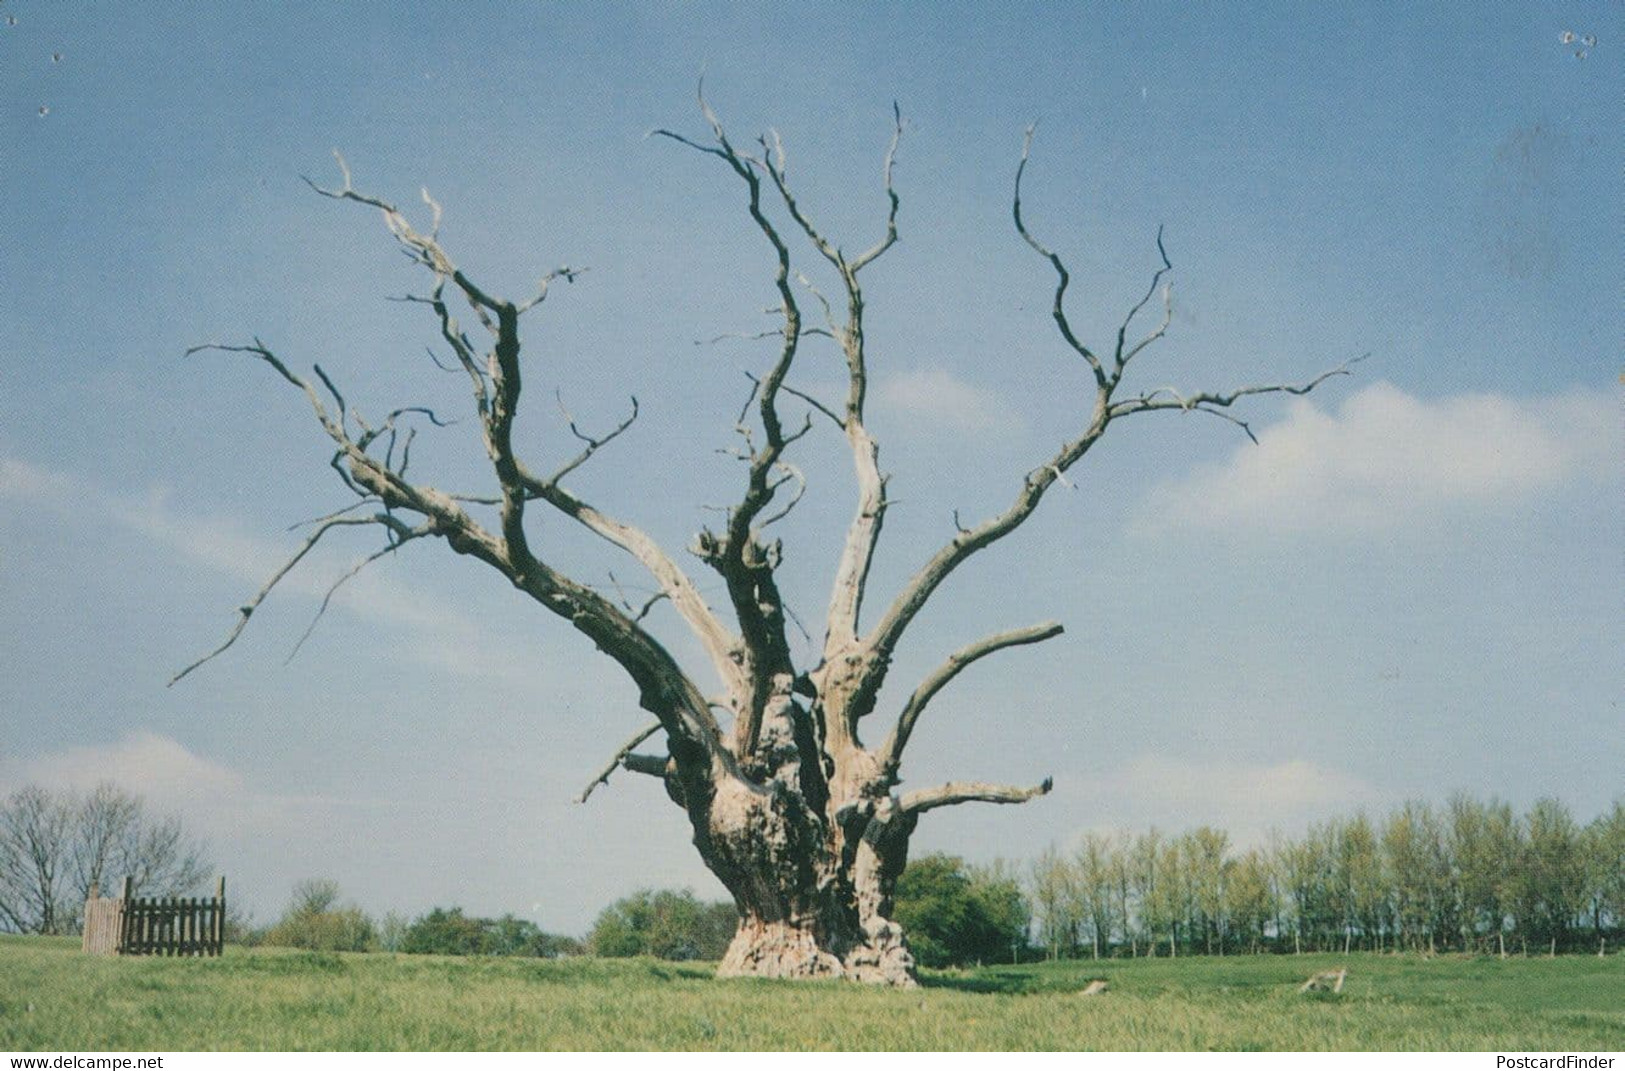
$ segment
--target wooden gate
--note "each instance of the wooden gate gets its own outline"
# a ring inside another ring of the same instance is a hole
[[[225,878],[220,877],[214,898],[132,897],[131,880],[126,877],[122,897],[101,898],[94,887],[85,905],[83,951],[103,954],[217,956],[222,952],[225,920]]]

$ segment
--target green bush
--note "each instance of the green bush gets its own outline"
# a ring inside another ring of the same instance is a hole
[[[295,886],[293,900],[281,919],[261,937],[262,944],[299,948],[317,951],[368,951],[377,948],[377,932],[372,920],[356,905],[339,905],[339,888],[336,882],[324,879],[312,879]]]
[[[894,896],[894,917],[904,928],[910,947],[919,963],[929,967],[961,966],[970,964],[1008,962],[1013,948],[1025,947],[1030,916],[1018,880],[991,870],[968,867],[961,858],[938,853],[910,861],[899,879]]]
[[[404,932],[400,945],[400,951],[415,954],[522,956],[551,957],[580,953],[582,943],[569,937],[546,933],[533,923],[508,914],[496,919],[465,916],[461,908],[435,908],[411,923]]]
[[[588,938],[588,947],[596,956],[613,957],[648,955],[670,960],[721,959],[738,925],[737,909],[730,902],[701,903],[691,890],[645,890],[620,900],[600,914]]]

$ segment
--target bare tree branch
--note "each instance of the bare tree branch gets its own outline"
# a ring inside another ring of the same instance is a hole
[[[288,526],[285,531],[292,532],[302,527],[319,523],[355,512],[358,509],[380,504],[374,499],[367,498],[352,503],[328,514],[300,521]]]
[[[518,308],[520,315],[545,301],[552,282],[559,278],[563,278],[568,283],[573,283],[574,279],[589,270],[585,268],[576,268],[566,265],[545,274],[538,284],[538,291],[531,299],[521,304]]]
[[[815,410],[829,419],[839,428],[844,431],[846,427],[846,422],[816,398],[786,383],[782,388],[785,392],[805,402]]]
[[[620,767],[636,747],[663,728],[662,722],[656,720],[645,726],[626,740],[616,751],[608,762],[584,788],[574,801],[579,804],[584,803],[598,786],[605,784],[616,769]]]
[[[790,249],[762,208],[760,171],[764,162],[737,152],[704,95],[702,84],[698,96],[702,113],[712,130],[715,146],[705,146],[663,129],[655,133],[722,159],[746,185],[748,214],[773,250],[777,264],[774,281],[784,322],[780,355],[754,391],[764,442],[750,450],[746,486],[738,504],[730,510],[725,531],[720,537],[704,531],[698,543],[702,558],[724,578],[744,642],[743,659],[750,686],[745,706],[736,719],[734,749],[743,758],[754,754],[766,707],[778,678],[793,674],[782,606],[772,575],[771,555],[757,541],[758,521],[773,499],[777,485],[770,479],[788,446],[800,433],[786,436],[778,410],[778,394],[794,362],[802,334],[800,310],[790,283],[792,275]]]
[[[585,448],[573,459],[548,478],[546,483],[555,484],[590,459],[599,449],[613,441],[630,428],[639,416],[639,404],[635,395],[630,397],[631,411],[628,416],[613,429],[601,437],[592,437],[580,432],[574,419],[564,407],[561,396],[558,400],[559,407],[564,413],[570,430],[574,436],[586,444]]]
[[[1156,244],[1161,263],[1155,272],[1145,295],[1129,312],[1119,327],[1114,354],[1114,368],[1112,379],[1114,383],[1120,382],[1127,365],[1135,356],[1164,335],[1171,323],[1172,313],[1171,285],[1162,283],[1163,277],[1173,269],[1163,242],[1163,228],[1159,226],[1156,238]],[[1131,347],[1125,350],[1127,332],[1134,319],[1156,293],[1158,285],[1162,284],[1164,313],[1160,325]]]
[[[387,555],[391,554],[410,541],[434,533],[432,522],[410,530],[396,521],[396,525],[388,526],[394,538],[385,546],[361,559],[335,581],[324,594],[318,610],[285,659],[284,665],[289,664],[312,634],[327,610],[333,597],[342,586],[361,572],[369,565]]]
[[[884,161],[883,173],[885,189],[889,202],[889,208],[886,233],[878,243],[852,261],[851,270],[855,274],[889,250],[898,240],[897,216],[900,205],[900,200],[893,184],[893,171],[904,124],[899,105],[894,100],[894,130]]]
[[[934,808],[973,802],[1008,804],[1022,803],[1050,792],[1053,786],[1053,778],[1046,778],[1039,785],[1028,788],[1005,786],[984,782],[951,782],[936,788],[907,793],[900,799],[899,812],[908,815],[918,815]]]
[[[1096,382],[1094,405],[1081,434],[1062,445],[1049,459],[1026,475],[1013,503],[1001,513],[968,530],[955,519],[956,535],[913,575],[867,638],[868,657],[861,687],[866,694],[877,692],[901,635],[942,582],[973,555],[1014,532],[1034,513],[1049,487],[1058,482],[1067,484],[1065,473],[1095,445],[1113,419],[1134,413],[1162,409],[1199,410],[1232,421],[1253,436],[1246,423],[1218,411],[1246,396],[1273,393],[1306,394],[1331,377],[1347,373],[1348,363],[1301,384],[1277,384],[1248,387],[1226,393],[1204,393],[1184,398],[1171,391],[1160,391],[1123,401],[1112,400],[1126,366],[1133,357],[1164,334],[1171,316],[1171,298],[1162,280],[1171,268],[1160,228],[1156,240],[1160,263],[1144,296],[1130,310],[1118,329],[1113,371],[1109,375],[1096,354],[1076,337],[1063,306],[1070,276],[1061,257],[1037,240],[1027,228],[1021,212],[1021,183],[1029,158],[1034,129],[1028,128],[1016,173],[1012,212],[1019,236],[1053,266],[1058,278],[1051,315],[1066,344],[1087,361]],[[1126,343],[1128,329],[1161,285],[1164,293],[1164,322],[1132,347]]]
[[[322,522],[302,543],[296,552],[274,572],[270,578],[240,610],[238,619],[224,641],[208,654],[188,665],[171,677],[167,686],[173,685],[232,646],[243,631],[252,615],[276,586],[316,545],[327,533],[335,528],[386,523],[389,519],[384,514],[373,517],[332,517]]]
[[[1270,384],[1249,386],[1226,392],[1202,392],[1186,396],[1166,387],[1137,397],[1112,403],[1109,412],[1109,418],[1156,410],[1204,411],[1234,420],[1215,409],[1228,407],[1243,398],[1267,394],[1305,395],[1331,378],[1350,375],[1352,366],[1369,357],[1369,353],[1351,359],[1300,384]]]
[[[981,658],[1006,648],[1037,643],[1061,634],[1064,626],[1057,622],[1048,622],[1039,625],[1006,631],[983,638],[958,650],[922,681],[908,699],[891,734],[876,754],[883,774],[894,783],[903,752],[919,718],[934,696],[963,670]]]
[[[1094,375],[1097,385],[1103,390],[1107,389],[1109,379],[1102,364],[1092,350],[1079,340],[1072,328],[1064,308],[1064,298],[1070,283],[1070,275],[1060,257],[1036,239],[1026,228],[1021,211],[1021,183],[1029,158],[1035,127],[1029,126],[1025,134],[1020,161],[1017,169],[1012,211],[1015,225],[1019,235],[1037,252],[1052,264],[1058,279],[1053,299],[1052,316],[1062,337],[1072,349],[1088,363]]]
[[[380,518],[338,518],[325,522],[242,611],[240,620],[221,646],[174,676],[171,685],[233,645],[257,606],[327,530],[342,524],[402,524],[387,511],[401,509],[416,512],[458,552],[485,561],[550,611],[566,619],[618,661],[640,687],[644,706],[665,721],[668,732],[712,759],[730,766],[716,722],[699,690],[660,643],[606,599],[530,555],[520,532],[514,537],[524,497],[537,486],[506,447],[506,422],[510,423],[518,378],[497,367],[492,376],[494,388],[492,411],[483,418],[489,452],[505,458],[501,465],[492,459],[503,487],[504,531],[501,539],[481,527],[448,494],[410,482],[360,446],[330,414],[313,387],[257,340],[252,346],[203,345],[187,352],[208,349],[248,353],[272,366],[283,378],[306,394],[323,428],[339,448],[332,467],[359,494],[376,496],[387,510]],[[499,315],[499,336],[492,364],[517,362],[517,336],[512,305],[493,304]],[[701,607],[704,621],[715,622],[699,596],[679,573],[658,577],[679,606]],[[645,539],[646,563],[670,562],[643,534],[632,529],[615,533],[623,546]],[[728,667],[726,642],[712,641],[719,662]],[[570,496],[555,487],[549,500]],[[598,515],[576,503],[584,514]]]
[[[540,479],[531,474],[513,451],[512,434],[522,389],[518,316],[545,299],[550,282],[562,277],[569,283],[583,270],[565,266],[543,276],[537,296],[522,306],[492,296],[457,268],[432,232],[426,236],[415,230],[392,204],[355,191],[347,166],[339,159],[346,183],[340,191],[309,184],[324,196],[361,203],[382,210],[389,232],[418,261],[438,276],[432,302],[444,338],[471,378],[480,414],[486,448],[499,484],[502,545],[500,555],[516,573],[547,573],[551,589],[563,578],[534,559],[524,530],[525,503],[539,498],[636,557],[667,592],[678,611],[705,646],[718,672],[728,681],[740,672],[733,657],[738,645],[711,612],[677,564],[641,530],[603,514],[560,487],[557,481],[630,426],[637,412],[609,435],[589,442],[585,450],[550,479]],[[450,279],[494,338],[493,348],[481,359],[448,310],[443,299],[444,282]],[[588,589],[575,584],[576,594]]]

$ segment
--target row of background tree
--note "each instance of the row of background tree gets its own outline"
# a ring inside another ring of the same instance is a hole
[[[228,900],[227,940],[240,944],[261,944],[327,951],[383,951],[426,954],[552,956],[574,954],[714,960],[722,957],[738,919],[732,903],[700,901],[691,890],[642,890],[604,909],[585,939],[543,932],[535,923],[508,914],[495,919],[469,916],[460,908],[435,908],[413,919],[392,911],[376,919],[343,895],[336,881],[316,879],[300,882],[276,922],[260,927]],[[109,783],[83,794],[30,784],[0,801],[0,932],[65,936],[80,931],[85,900],[98,885],[106,892],[129,875],[135,894],[145,896],[201,895],[213,872],[202,844],[187,833],[177,815],[153,815],[140,797]],[[1014,945],[1025,946],[1029,914],[1018,880],[966,868],[959,860],[939,856],[917,861],[901,882],[899,911],[923,962],[933,965],[1001,957]]]
[[[1037,937],[1050,956],[1176,954],[1316,950],[1600,951],[1625,940],[1625,802],[1582,827],[1560,801],[1541,799],[1520,816],[1507,803],[1456,796],[1441,808],[1411,801],[1375,822],[1363,814],[1314,826],[1297,839],[1277,838],[1267,847],[1235,851],[1225,831],[1204,827],[1173,837],[1159,833],[1086,835],[1073,853],[1050,850],[1032,866],[1030,890]]]
[[[1013,958],[1344,950],[1592,951],[1625,945],[1625,801],[1583,827],[1560,801],[1541,799],[1520,816],[1507,803],[1457,796],[1442,808],[1410,802],[1375,822],[1362,814],[1312,827],[1301,837],[1237,851],[1224,831],[1205,826],[1176,836],[1157,832],[1085,835],[1071,853],[1051,849],[1020,874],[1007,863],[980,868],[941,853],[913,859],[898,884],[896,912],[921,963],[936,967]],[[324,950],[486,955],[650,955],[670,959],[719,959],[735,928],[732,904],[702,902],[690,891],[644,890],[610,905],[583,940],[550,933],[511,915],[484,919],[440,906],[412,920],[393,912],[376,919],[342,897],[336,882],[304,881],[276,923],[258,928],[234,909],[227,928],[231,940]],[[130,874],[142,895],[187,895],[198,891],[211,873],[201,848],[174,816],[152,817],[138,797],[106,783],[83,797],[30,785],[0,804],[0,931],[73,934],[91,887]]]

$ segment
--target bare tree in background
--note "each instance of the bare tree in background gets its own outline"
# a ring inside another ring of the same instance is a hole
[[[24,933],[56,934],[74,932],[80,924],[84,902],[94,886],[111,895],[126,876],[131,878],[133,891],[141,895],[180,895],[198,888],[210,873],[200,845],[186,834],[178,816],[150,816],[141,798],[105,781],[84,798],[35,785],[25,786],[0,803],[0,929]]]
[[[27,786],[12,794],[0,807],[0,925],[14,932],[52,934],[65,932],[71,918],[67,889],[68,847],[73,817],[72,803],[37,786]]]
[[[888,209],[878,240],[855,255],[819,227],[791,189],[777,135],[738,147],[701,98],[708,134],[700,139],[661,129],[657,135],[715,158],[724,177],[740,184],[744,211],[773,257],[775,360],[759,375],[738,421],[743,484],[718,526],[701,530],[686,550],[720,580],[727,602],[713,607],[680,561],[633,521],[607,512],[566,486],[569,477],[633,425],[638,408],[605,434],[589,435],[570,420],[580,450],[546,468],[522,459],[515,432],[524,376],[537,373],[540,359],[521,348],[521,319],[540,310],[554,283],[580,274],[568,265],[547,273],[534,293],[518,302],[496,294],[458,266],[438,238],[441,208],[424,192],[431,223],[423,230],[393,204],[355,188],[341,158],[342,187],[311,186],[326,197],[378,211],[395,243],[426,272],[428,292],[413,297],[469,388],[494,486],[454,493],[407,476],[415,425],[446,423],[423,407],[399,407],[377,421],[366,420],[319,365],[307,379],[263,342],[197,347],[251,355],[304,395],[333,449],[331,466],[352,498],[316,523],[288,562],[246,603],[222,646],[176,675],[177,680],[231,645],[272,589],[322,538],[339,529],[380,529],[385,542],[355,570],[411,542],[434,539],[493,568],[524,595],[580,632],[628,673],[653,721],[619,748],[581,797],[619,768],[654,776],[689,819],[696,848],[736,901],[741,921],[720,973],[913,984],[913,960],[892,913],[892,896],[916,822],[932,809],[974,802],[1019,803],[1048,792],[1049,779],[1024,787],[963,780],[905,792],[899,789],[907,747],[934,697],[967,667],[990,654],[1058,636],[1063,626],[1050,622],[997,631],[954,652],[868,733],[894,653],[927,602],[964,563],[1024,525],[1047,495],[1119,419],[1155,412],[1206,412],[1247,428],[1229,409],[1253,394],[1306,393],[1342,368],[1297,385],[1271,384],[1217,392],[1128,389],[1128,368],[1170,325],[1169,263],[1158,236],[1159,265],[1105,347],[1097,349],[1078,338],[1064,305],[1070,277],[1062,259],[1029,231],[1021,205],[1024,146],[1012,204],[1016,234],[1054,268],[1052,319],[1069,358],[1080,362],[1091,382],[1074,427],[1058,449],[1012,480],[1010,505],[987,519],[955,526],[906,583],[865,612],[871,566],[892,499],[868,419],[870,360],[865,331],[864,272],[894,248],[900,230],[893,166],[904,125],[899,114],[883,164]],[[783,545],[768,530],[791,513],[808,484],[797,461],[815,427],[838,435],[855,473],[857,493],[830,587],[821,651],[808,665],[794,659],[778,580]],[[641,607],[593,588],[531,542],[531,518],[538,512],[564,520],[628,554],[650,577],[658,594]],[[803,342],[814,335],[834,342],[845,362],[844,398],[828,404],[790,383]],[[656,601],[665,601],[699,642],[722,693],[709,695],[645,622]],[[824,261],[841,289],[827,301],[794,265],[801,254]],[[1153,327],[1134,328],[1148,307],[1161,314]],[[801,300],[810,293],[815,320],[809,324]]]
[[[73,890],[80,905],[96,885],[109,895],[126,876],[130,878],[135,895],[177,895],[202,885],[211,872],[200,845],[186,834],[178,815],[149,816],[141,798],[105,781],[78,804],[76,826],[71,844]]]

